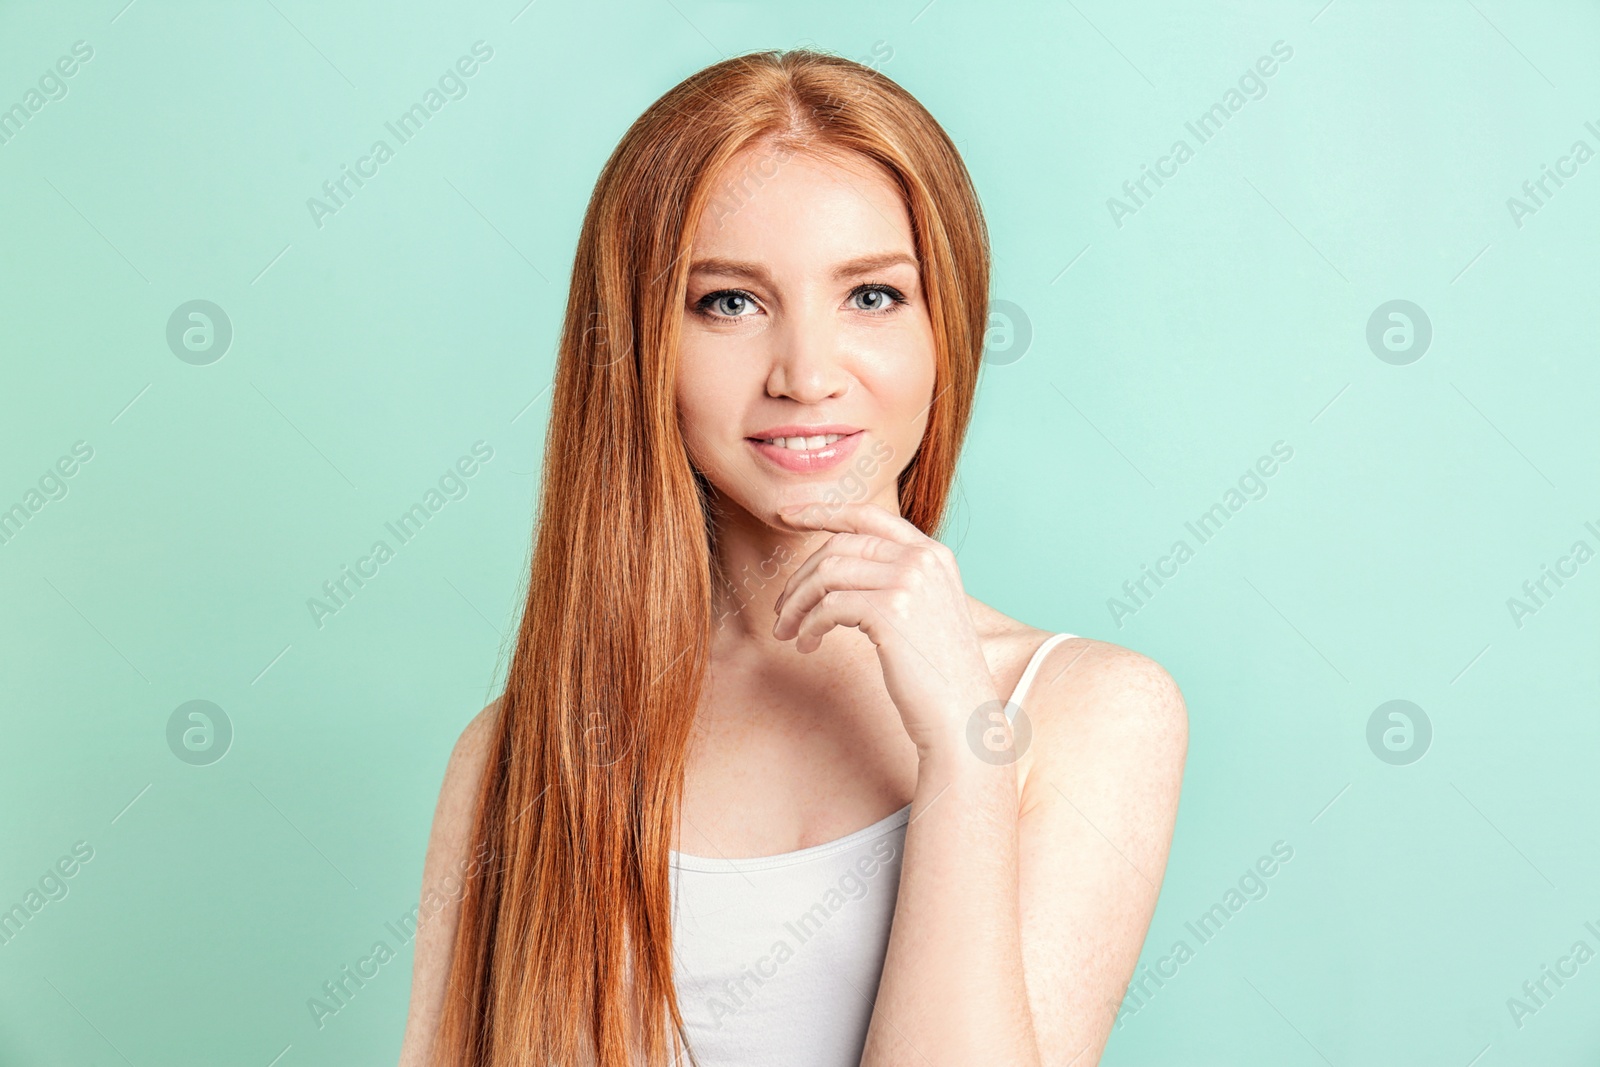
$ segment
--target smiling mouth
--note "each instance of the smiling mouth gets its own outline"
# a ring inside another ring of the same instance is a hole
[[[808,437],[787,437],[767,438],[751,437],[751,441],[783,448],[793,451],[816,451],[831,445],[844,438],[853,435],[833,433]]]
[[[847,433],[829,433],[806,436],[750,437],[745,439],[755,451],[777,469],[800,475],[820,473],[836,467],[855,451],[866,433],[865,429]]]

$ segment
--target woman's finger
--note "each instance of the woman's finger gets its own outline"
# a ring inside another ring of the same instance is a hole
[[[857,533],[874,535],[900,544],[915,544],[929,539],[910,522],[879,505],[862,502],[834,506],[820,503],[794,506],[779,510],[779,518],[797,529],[823,529],[841,533]]]
[[[834,533],[790,575],[774,606],[776,612],[780,611],[791,592],[799,583],[807,578],[823,560],[835,555],[852,556],[884,563],[898,559],[903,549],[897,544],[872,535],[848,533]]]
[[[828,592],[846,590],[868,591],[882,588],[896,576],[897,570],[892,564],[846,555],[832,555],[824,558],[806,578],[788,589],[773,630],[774,638],[786,640],[800,632],[807,617]]]
[[[835,626],[849,626],[859,628],[870,636],[879,617],[869,601],[870,592],[856,589],[837,589],[827,591],[806,615],[795,638],[796,650],[804,654],[814,651],[821,643],[823,636]]]

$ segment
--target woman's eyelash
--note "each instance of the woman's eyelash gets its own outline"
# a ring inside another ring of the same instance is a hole
[[[694,310],[703,317],[721,320],[730,320],[748,316],[736,315],[721,315],[713,313],[711,309],[720,299],[730,296],[738,296],[755,303],[754,295],[742,289],[724,289],[707,293],[695,303]],[[897,287],[883,283],[865,283],[852,288],[848,298],[853,299],[864,292],[878,291],[891,298],[887,308],[866,313],[888,315],[909,302]]]
[[[754,303],[754,296],[745,290],[737,289],[724,289],[710,292],[701,297],[694,305],[695,312],[705,318],[722,320],[733,319],[744,316],[715,314],[711,310],[712,306],[725,297],[738,296]]]
[[[893,286],[881,283],[867,283],[853,288],[849,296],[853,298],[866,291],[879,291],[888,295],[891,299],[888,309],[880,313],[887,314],[891,313],[899,307],[908,303],[907,299],[902,292]]]

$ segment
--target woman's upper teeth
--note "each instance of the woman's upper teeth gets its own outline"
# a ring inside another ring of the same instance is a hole
[[[814,450],[835,442],[845,435],[839,434],[827,434],[810,437],[792,437],[767,439],[767,443],[793,450]]]

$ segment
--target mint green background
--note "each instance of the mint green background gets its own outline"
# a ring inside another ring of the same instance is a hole
[[[415,904],[431,810],[452,739],[494,692],[523,577],[557,327],[582,208],[606,154],[643,107],[690,72],[735,52],[808,43],[878,64],[920,98],[960,144],[985,201],[996,257],[995,295],[1023,307],[1034,333],[1023,359],[987,368],[948,533],[973,594],[1022,620],[1134,647],[1163,663],[1185,690],[1193,732],[1176,843],[1142,963],[1151,965],[1279,839],[1295,858],[1111,1038],[1104,1064],[1580,1064],[1600,1054],[1600,963],[1591,961],[1519,1030],[1505,1001],[1600,922],[1600,862],[1595,853],[1600,562],[1591,562],[1519,628],[1505,602],[1600,522],[1596,360],[1600,158],[1517,228],[1505,201],[1600,122],[1600,13],[1579,2],[995,4],[534,3],[338,7],[287,0],[235,5],[112,2],[0,8],[0,108],[12,104],[80,38],[95,55],[0,153],[4,219],[0,507],[8,507],[81,438],[96,454],[0,553],[0,907],[10,907],[78,839],[96,855],[0,954],[0,1063],[310,1065],[394,1062],[409,994],[410,946],[319,1031],[305,1002]],[[321,630],[304,604],[480,438],[495,458]],[[320,230],[304,204],[480,38],[495,57]],[[1121,229],[1105,203],[1280,38],[1294,58]],[[1117,625],[1105,605],[1280,439],[1294,457],[1139,613]],[[1371,710],[1395,697],[1417,701],[1433,721],[1432,749],[1409,767],[1380,763],[1364,740]],[[235,725],[222,761],[190,767],[166,749],[166,717],[189,699],[215,700]],[[192,367],[166,348],[167,316],[192,298],[223,306],[236,334],[220,362]],[[1367,316],[1396,297],[1424,307],[1435,337],[1420,362],[1392,367],[1366,348]]]

